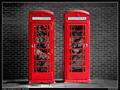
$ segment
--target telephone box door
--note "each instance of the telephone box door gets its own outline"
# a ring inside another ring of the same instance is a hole
[[[45,82],[49,83],[50,82],[54,82],[54,68],[53,64],[54,60],[54,50],[53,52],[54,44],[54,25],[53,14],[50,14],[53,12],[47,11],[32,11],[30,14],[30,23],[29,23],[30,25],[29,30],[30,28],[29,37],[29,83],[36,82]]]
[[[89,19],[88,14],[86,17],[86,12],[84,15],[83,11],[79,10],[77,11],[72,11],[66,14],[65,15],[65,20],[68,20],[64,22],[65,26],[64,34],[65,40],[65,52],[64,57],[65,79],[66,82],[89,82],[90,80],[90,65],[89,67],[90,61],[89,63],[90,57],[90,41],[89,41],[90,39],[89,32],[90,34],[89,30],[90,26],[89,25],[89,21],[86,20]],[[84,18],[85,16],[86,18],[86,19]]]

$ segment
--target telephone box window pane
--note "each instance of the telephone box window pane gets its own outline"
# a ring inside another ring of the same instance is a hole
[[[72,60],[83,60],[83,56],[73,55],[72,56]]]
[[[72,54],[81,54],[82,52],[82,50],[80,49],[72,49]]]
[[[35,66],[46,66],[46,63],[48,62],[37,62],[36,61]]]
[[[72,38],[72,42],[83,42],[83,38],[79,37],[81,38]]]
[[[83,32],[72,32],[72,36],[83,36]]]
[[[36,59],[34,60],[45,60],[49,59],[49,57],[45,55],[41,55],[40,57],[40,55],[36,55],[34,58]]]
[[[39,44],[37,44],[37,48],[49,48],[49,44],[41,43]]]
[[[41,49],[36,49],[35,52],[35,54],[47,54],[47,50],[45,49],[43,49],[39,50]]]
[[[83,63],[81,62],[73,61],[72,64],[72,66],[81,66],[82,68]]]
[[[47,32],[42,31],[40,32],[35,32],[35,36],[46,36],[47,34]]]
[[[46,67],[42,67],[40,68],[36,68],[36,72],[47,72],[47,68]]]
[[[36,38],[35,41],[38,42],[46,42],[47,41],[46,38]]]
[[[83,69],[80,67],[72,67],[72,72],[83,72]]]
[[[83,25],[72,25],[71,28],[71,30],[83,30]]]
[[[39,26],[35,26],[34,29],[37,30],[48,30],[48,29],[47,25],[37,25]]]
[[[72,46],[72,48],[82,48],[83,46],[83,44],[73,43]]]

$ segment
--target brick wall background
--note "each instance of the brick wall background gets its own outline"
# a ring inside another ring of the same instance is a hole
[[[55,39],[54,37],[55,43],[55,79],[63,79],[63,67],[62,69],[63,63],[63,14],[66,12],[70,10],[80,9],[81,10],[85,10],[91,13],[91,31],[90,35],[91,41],[91,78],[110,79],[117,79],[117,3],[66,3],[27,3],[23,2],[25,3],[3,3],[3,33],[2,31],[3,37],[3,78],[4,80],[15,79],[27,79],[28,77],[28,15],[29,11],[34,10],[50,10],[54,12],[55,14]]]

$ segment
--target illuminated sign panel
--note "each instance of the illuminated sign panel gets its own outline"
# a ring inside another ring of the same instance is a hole
[[[51,17],[32,17],[32,20],[51,20]]]
[[[68,17],[68,20],[86,20],[88,18],[84,17]]]

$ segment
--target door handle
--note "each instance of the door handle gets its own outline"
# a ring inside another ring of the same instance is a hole
[[[35,44],[32,44],[31,47],[34,48],[35,48]]]
[[[88,47],[88,44],[86,42],[85,47]]]
[[[31,47],[33,48],[34,46],[32,43]]]

